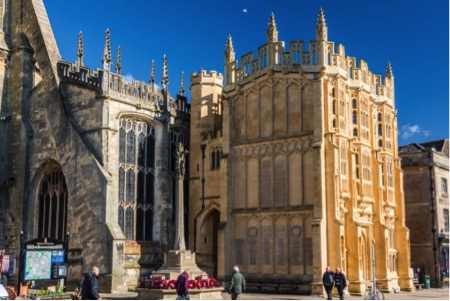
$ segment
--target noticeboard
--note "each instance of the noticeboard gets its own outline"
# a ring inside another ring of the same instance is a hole
[[[60,279],[61,278],[66,277],[67,271],[67,265],[66,260],[67,256],[65,246],[63,242],[55,239],[37,239],[25,243],[22,256],[23,260],[23,281]]]

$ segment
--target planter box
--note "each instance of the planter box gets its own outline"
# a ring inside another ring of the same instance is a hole
[[[154,289],[136,288],[135,290],[138,294],[137,299],[152,300],[175,300],[178,296],[175,289]],[[222,293],[225,289],[222,287],[215,287],[217,288],[203,289],[193,289],[189,290],[189,293],[191,300],[222,300]]]
[[[64,293],[66,294],[56,295],[51,295],[33,296],[32,299],[35,300],[72,300],[72,294],[68,293]]]

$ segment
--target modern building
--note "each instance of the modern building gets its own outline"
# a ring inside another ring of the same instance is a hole
[[[449,206],[448,191],[449,169],[449,139],[421,143],[413,143],[399,148],[404,178],[406,224],[410,231],[411,265],[418,280],[423,283],[425,274],[429,276],[432,287],[441,287],[442,278],[448,278],[449,268]]]
[[[324,15],[320,9],[316,26],[316,39],[310,42],[292,41],[287,45],[278,39],[278,31],[273,13],[270,18],[266,34],[267,42],[258,48],[256,55],[252,52],[242,56],[238,65],[231,37],[225,46],[225,73],[200,71],[191,75],[190,217],[189,246],[196,251],[199,266],[209,273],[227,281],[235,263],[245,272],[248,285],[277,286],[282,284],[306,293],[322,293],[322,275],[327,265],[341,268],[348,278],[351,292],[363,292],[371,285],[374,260],[376,277],[381,289],[386,291],[414,289],[410,269],[409,231],[406,226],[402,174],[398,153],[397,128],[393,72],[389,62],[384,76],[372,74],[366,62],[346,55],[344,46],[329,41]]]
[[[134,81],[128,83],[121,74],[122,66],[120,48],[114,65],[111,53],[110,34],[107,30],[101,69],[93,70],[83,65],[84,52],[82,36],[80,32],[76,63],[62,61],[44,5],[42,0],[25,0],[20,1],[0,1],[0,205],[0,248],[12,257],[18,257],[21,231],[25,241],[40,237],[66,240],[66,234],[70,233],[68,278],[71,282],[68,286],[77,284],[83,272],[89,271],[94,264],[100,267],[102,289],[106,291],[120,291],[137,285],[139,276],[159,268],[163,261],[163,252],[173,247],[175,231],[174,226],[174,180],[175,162],[174,153],[179,143],[189,147],[190,106],[184,94],[184,82],[178,96],[172,97],[168,90],[169,79],[167,57],[163,58],[161,88],[155,85],[155,64],[151,66],[150,84]],[[188,180],[185,187],[187,196]]]

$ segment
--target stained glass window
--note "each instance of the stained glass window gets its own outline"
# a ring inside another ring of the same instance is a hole
[[[127,118],[123,118],[120,122],[119,139],[119,177],[118,182],[119,192],[119,199],[118,222],[124,233],[127,239],[140,241],[147,240],[152,240],[153,226],[155,158],[155,129],[149,124],[143,120]]]
[[[63,241],[66,231],[67,209],[67,201],[68,197],[67,188],[65,181],[65,178],[59,166],[51,165],[46,170],[39,188],[38,195],[38,206],[39,210],[38,231],[37,236],[41,237],[55,238]]]

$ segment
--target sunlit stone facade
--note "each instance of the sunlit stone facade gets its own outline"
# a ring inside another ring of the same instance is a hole
[[[44,5],[43,0],[24,0],[20,1],[0,1],[0,233],[0,247],[10,256],[18,256],[21,230],[25,241],[38,237],[66,239],[66,233],[70,233],[68,280],[67,289],[74,289],[84,273],[96,264],[100,269],[100,287],[102,291],[124,291],[138,285],[139,277],[151,273],[162,265],[164,252],[173,248],[175,235],[174,214],[175,149],[178,144],[189,145],[189,121],[190,107],[184,94],[184,82],[178,96],[172,97],[169,92],[168,62],[165,55],[161,64],[163,72],[160,87],[155,81],[155,64],[148,63],[150,74],[150,83],[134,81],[128,83],[121,73],[123,67],[119,48],[114,62],[111,54],[110,33],[107,29],[101,69],[92,70],[84,65],[83,37],[80,32],[76,62],[72,63],[62,61]],[[18,279],[16,275],[9,278],[12,285]],[[184,186],[187,196],[187,179]]]
[[[394,97],[394,77],[389,63],[384,77],[370,72],[367,63],[346,55],[344,47],[329,41],[323,11],[320,10],[316,27],[316,39],[310,42],[294,41],[287,45],[279,39],[274,16],[270,16],[266,44],[258,48],[257,54],[249,53],[236,60],[231,36],[226,45],[224,75],[202,71],[191,75],[191,140],[190,233],[191,249],[195,246],[200,267],[226,280],[234,264],[238,264],[250,283],[286,283],[302,292],[322,293],[321,278],[326,266],[341,267],[350,282],[349,290],[355,293],[365,291],[372,278],[372,260],[375,255],[377,281],[382,289],[392,292],[394,288],[413,290],[410,267],[409,232],[405,225],[402,174],[397,149],[397,121]],[[205,189],[202,198],[202,164],[201,143],[206,145],[204,165]],[[373,245],[376,253],[370,253]]]

